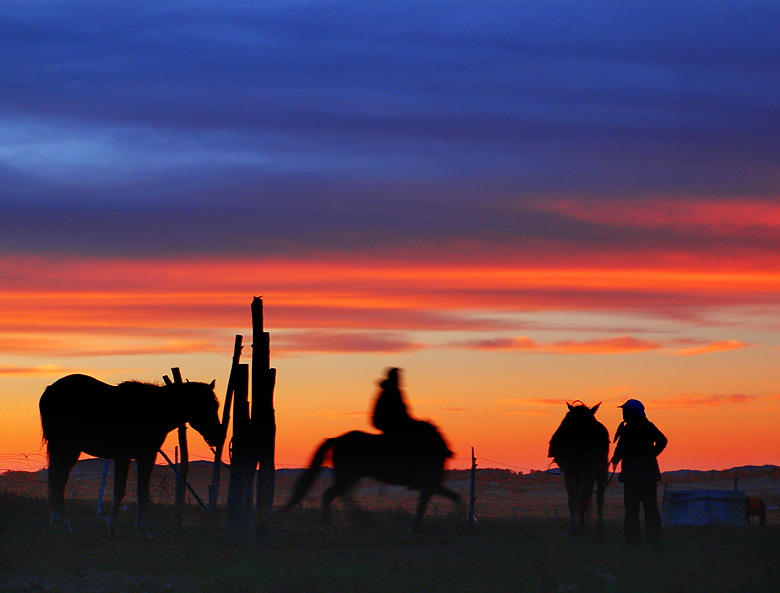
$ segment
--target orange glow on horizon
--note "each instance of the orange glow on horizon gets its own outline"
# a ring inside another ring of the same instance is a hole
[[[479,456],[523,470],[546,468],[546,444],[562,416],[565,401],[605,402],[598,414],[612,433],[620,419],[617,405],[629,397],[644,399],[673,444],[662,460],[664,469],[722,467],[742,459],[742,463],[779,463],[780,441],[761,432],[775,425],[780,415],[780,373],[773,364],[780,346],[773,320],[780,305],[780,270],[675,267],[524,267],[517,265],[403,265],[398,262],[257,261],[90,259],[80,261],[8,259],[0,262],[0,272],[12,280],[0,288],[0,373],[7,420],[27,428],[4,432],[0,446],[7,451],[38,452],[37,398],[49,382],[69,372],[84,372],[113,383],[130,378],[157,380],[174,364],[193,380],[218,379],[218,393],[223,399],[234,333],[245,334],[245,356],[251,349],[249,305],[253,296],[264,294],[266,330],[272,333],[272,365],[277,367],[278,460],[280,465],[304,465],[320,440],[353,429],[370,429],[366,415],[380,374],[387,365],[408,368],[410,402],[419,418],[430,418],[439,424],[458,454],[454,467],[468,466],[467,452],[473,445]],[[703,435],[697,423],[706,416],[722,444],[737,438],[745,443],[731,450],[697,442]],[[192,454],[208,458],[208,448],[194,436]]]

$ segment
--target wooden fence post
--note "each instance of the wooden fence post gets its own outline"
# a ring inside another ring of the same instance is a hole
[[[473,447],[471,448],[472,462],[470,492],[470,499],[468,521],[469,526],[475,526],[477,520],[475,511],[476,505],[476,471],[477,465]]]
[[[230,479],[228,494],[226,524],[226,530],[229,537],[236,539],[244,539],[248,534],[251,521],[253,482],[256,459],[251,442],[248,394],[249,368],[247,364],[239,364],[236,368],[234,383],[233,416],[234,420],[233,436],[231,448]]]
[[[276,377],[276,368],[270,368],[270,334],[263,329],[263,305],[262,298],[254,297],[251,308],[253,325],[252,379],[252,431],[258,467],[258,482],[256,511],[257,534],[261,533],[266,527],[273,508],[275,489],[275,445],[276,425],[273,399]]]
[[[214,460],[211,485],[209,487],[209,516],[212,526],[216,518],[220,484],[222,460],[222,456],[230,418],[230,410],[233,398],[234,386],[235,379],[234,375],[238,366],[242,349],[242,344],[243,336],[237,334],[235,338],[233,355],[229,379],[226,394],[221,425],[222,433],[220,440],[215,449],[215,456]]]

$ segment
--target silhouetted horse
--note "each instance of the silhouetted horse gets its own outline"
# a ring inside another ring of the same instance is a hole
[[[358,479],[369,477],[388,484],[408,486],[412,490],[421,491],[412,531],[419,531],[428,502],[432,495],[439,494],[461,505],[461,500],[458,494],[442,485],[445,462],[452,454],[438,430],[428,422],[413,421],[411,430],[400,435],[372,434],[360,431],[351,431],[338,437],[327,439],[316,451],[309,467],[294,485],[290,501],[283,507],[286,512],[302,500],[313,484],[328,453],[332,452],[332,460],[335,477],[334,483],[324,492],[322,504],[322,522],[327,526],[330,521],[330,506],[334,499],[348,492]]]
[[[567,404],[569,410],[550,441],[548,456],[553,458],[563,472],[568,496],[568,504],[573,532],[582,531],[585,514],[589,508],[594,486],[596,486],[596,500],[598,516],[598,534],[603,535],[603,520],[602,513],[608,470],[608,454],[610,439],[606,427],[594,418],[600,403],[589,409],[582,401],[575,405]]]
[[[757,516],[759,519],[759,526],[765,526],[766,508],[765,503],[760,499],[751,496],[746,498],[746,520],[749,526],[750,524],[750,516]]]
[[[45,389],[39,403],[44,440],[47,444],[49,463],[49,501],[52,525],[69,532],[70,524],[65,515],[64,490],[71,470],[82,452],[98,457],[115,460],[114,497],[108,524],[111,534],[117,533],[117,515],[125,493],[130,461],[136,459],[138,508],[136,527],[141,534],[148,537],[145,521],[149,500],[149,484],[157,453],[169,432],[186,421],[211,445],[216,444],[223,436],[217,412],[219,403],[214,393],[214,384],[191,382],[163,386],[131,381],[112,386],[88,376],[75,374],[60,379]]]

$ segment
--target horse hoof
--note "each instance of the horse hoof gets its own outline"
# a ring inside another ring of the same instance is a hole
[[[50,522],[50,526],[55,529],[59,532],[65,534],[70,534],[73,532],[69,518],[64,518],[60,519],[52,518]]]

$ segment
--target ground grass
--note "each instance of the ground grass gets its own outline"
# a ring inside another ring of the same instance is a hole
[[[402,512],[372,511],[353,515],[343,509],[337,510],[334,528],[320,529],[316,509],[306,509],[276,518],[260,542],[228,540],[223,529],[201,525],[197,509],[191,509],[185,527],[167,527],[170,508],[156,508],[153,517],[157,522],[154,541],[143,541],[130,532],[130,516],[122,517],[128,526],[121,536],[109,538],[105,525],[94,517],[94,504],[68,503],[75,532],[66,536],[49,529],[44,501],[38,499],[0,492],[0,591],[83,592],[181,592],[344,593],[425,592],[470,593],[589,591],[614,592],[777,592],[780,581],[780,527],[667,529],[663,547],[658,553],[647,547],[636,548],[624,546],[620,521],[608,521],[606,538],[598,540],[593,533],[572,540],[563,519],[501,519],[481,521],[472,530],[458,518],[432,517],[420,535],[410,533],[411,517]]]

